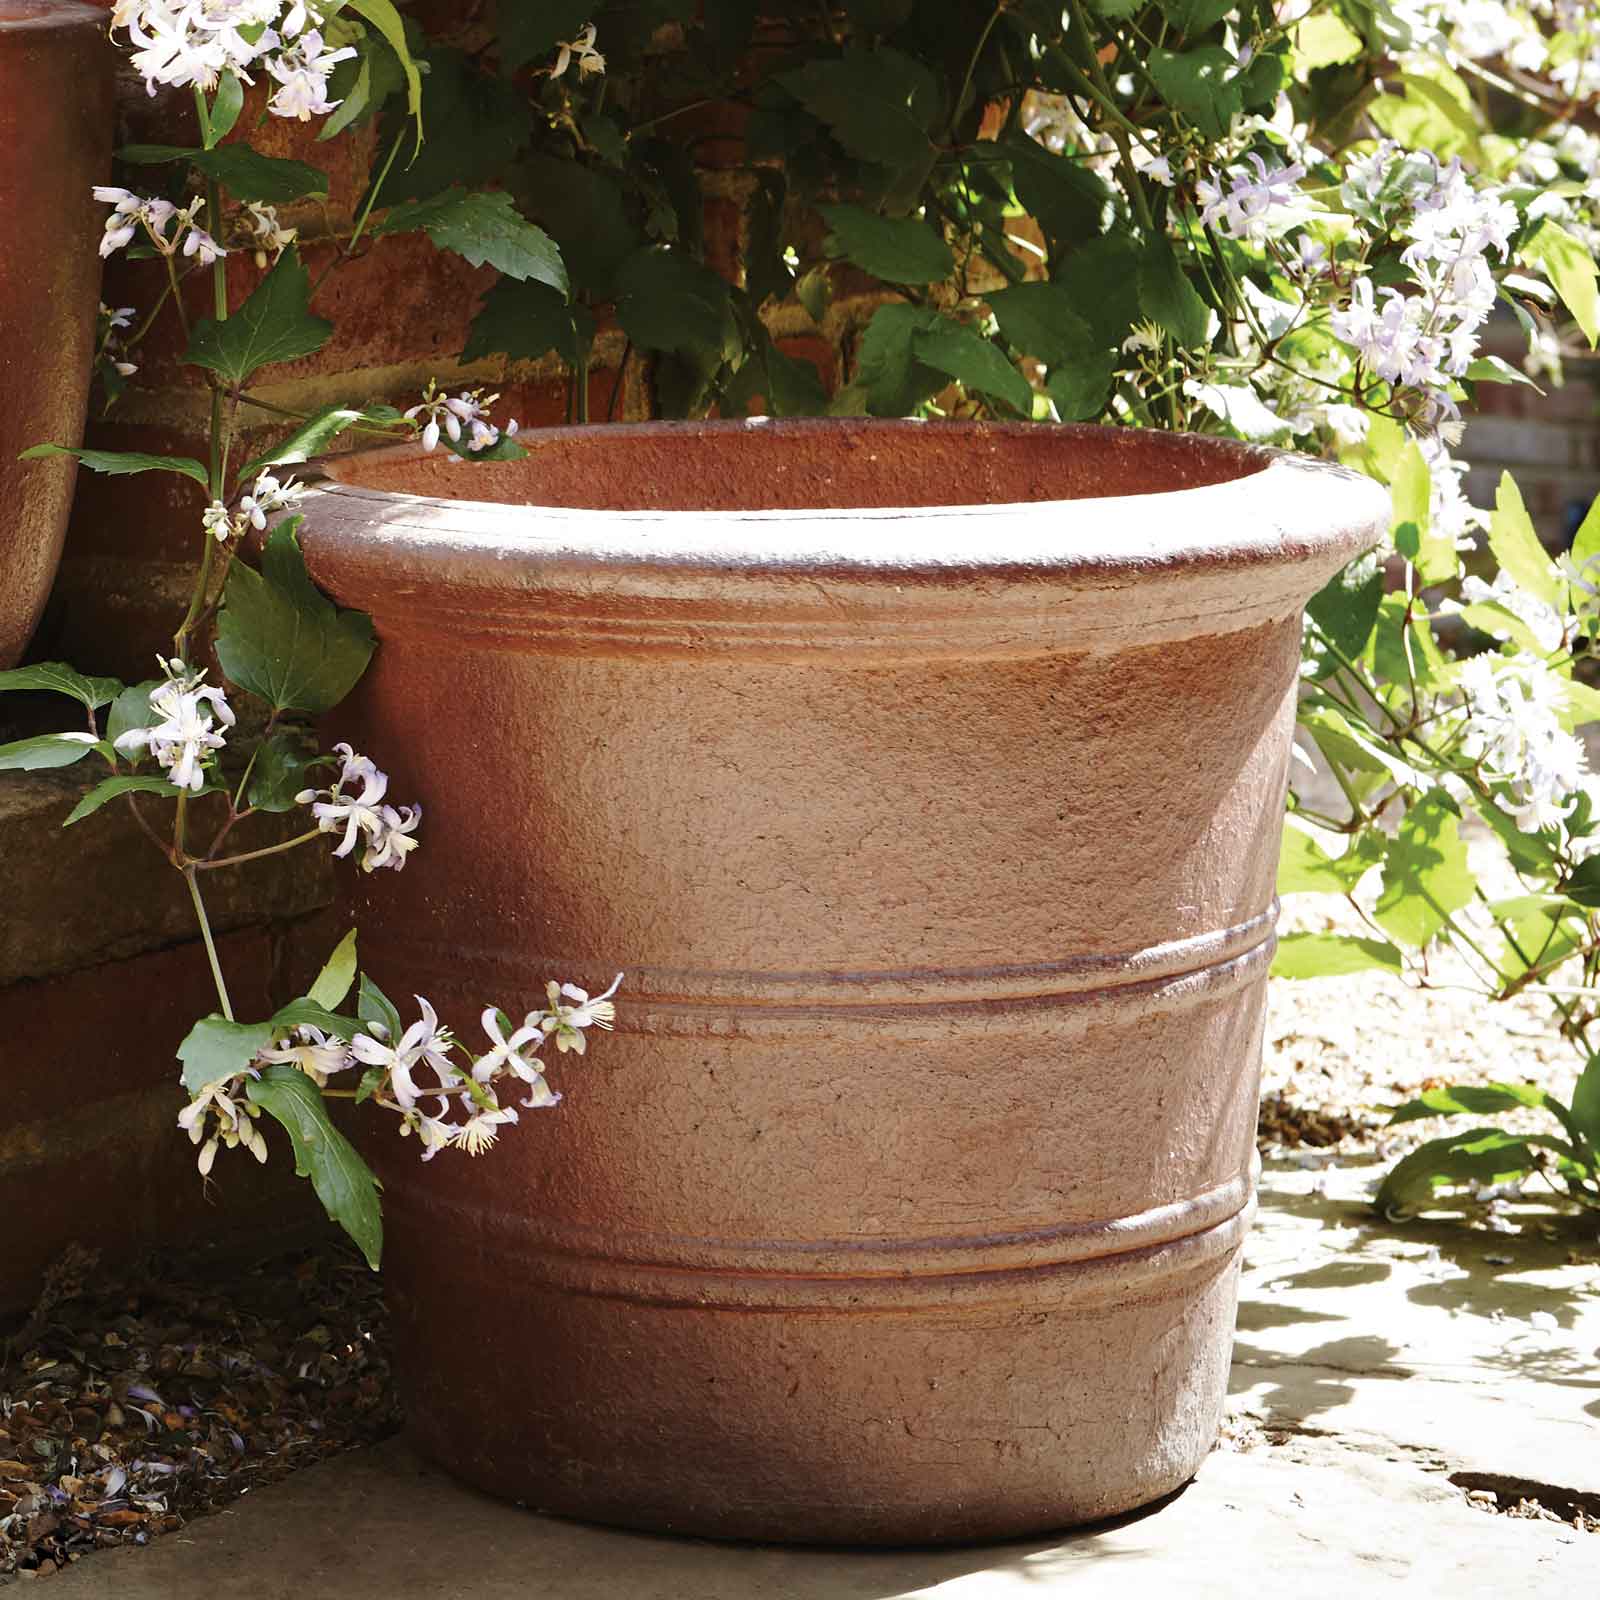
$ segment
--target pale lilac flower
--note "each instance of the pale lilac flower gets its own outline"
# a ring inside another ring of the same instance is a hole
[[[1252,152],[1245,159],[1254,169],[1254,177],[1245,165],[1233,167],[1221,174],[1221,184],[1202,178],[1195,187],[1202,204],[1201,221],[1228,237],[1259,242],[1272,235],[1285,232],[1306,220],[1316,207],[1298,185],[1306,174],[1303,164],[1268,168],[1260,156]]]
[[[461,1074],[448,1058],[455,1043],[448,1029],[439,1027],[437,1015],[428,1001],[416,996],[423,1017],[409,1027],[393,1046],[364,1033],[351,1040],[350,1053],[363,1064],[383,1068],[387,1074],[389,1091],[403,1110],[412,1111],[421,1097],[445,1098],[439,1092],[461,1083]],[[426,1065],[436,1077],[435,1085],[418,1085],[413,1076],[418,1067]]]
[[[348,1044],[336,1035],[327,1034],[315,1025],[299,1025],[289,1038],[257,1052],[256,1060],[270,1063],[294,1065],[321,1088],[330,1076],[352,1067],[355,1059]]]
[[[269,472],[263,472],[259,476],[251,492],[240,499],[240,516],[258,531],[264,530],[269,516],[292,506],[306,493],[305,486],[291,479],[281,482]]]
[[[266,69],[279,85],[269,103],[269,109],[274,115],[306,121],[331,112],[340,103],[327,98],[329,77],[334,66],[342,60],[354,58],[357,53],[351,46],[328,51],[318,30],[308,29],[280,54],[266,57]]]
[[[234,520],[225,503],[220,500],[213,500],[202,516],[203,525],[214,537],[218,542],[226,542],[235,532]]]
[[[386,826],[378,809],[387,789],[388,777],[369,763],[349,775],[349,781],[361,781],[360,794],[348,795],[341,792],[347,777],[344,772],[332,790],[304,790],[296,798],[298,803],[309,805],[320,832],[331,833],[343,830],[344,837],[332,854],[341,858],[350,855],[362,833],[381,834]],[[329,797],[324,800],[316,797],[324,794]]]
[[[487,1082],[503,1071],[508,1071],[527,1083],[532,1083],[541,1077],[539,1066],[525,1057],[523,1052],[531,1046],[534,1051],[544,1042],[545,1034],[538,1024],[538,1013],[530,1014],[522,1028],[514,1030],[508,1038],[504,1034],[496,1008],[490,1007],[481,1012],[481,1025],[491,1042],[491,1049],[475,1061],[471,1074],[479,1083]]]
[[[467,1121],[455,1128],[452,1143],[474,1157],[488,1150],[497,1140],[499,1127],[519,1121],[517,1113],[514,1109],[495,1106],[476,1108]]]
[[[248,215],[248,224],[254,246],[254,258],[258,267],[265,269],[269,263],[269,253],[272,260],[276,260],[289,245],[295,241],[298,230],[294,228],[283,228],[274,207],[251,201],[245,208]]]
[[[186,257],[197,256],[201,266],[212,266],[219,258],[229,254],[226,250],[217,244],[209,233],[195,225],[191,225],[184,238],[182,253]]]
[[[581,1055],[587,1050],[584,1029],[594,1025],[609,1031],[614,1025],[615,1007],[610,997],[618,990],[623,974],[618,973],[608,989],[593,998],[584,990],[572,984],[558,984],[553,980],[547,984],[548,1011],[540,1019],[540,1027],[555,1039],[558,1051],[572,1051]],[[561,1004],[563,997],[577,1003],[569,1006]]]
[[[407,855],[421,842],[413,836],[422,816],[422,807],[418,805],[397,808],[391,805],[383,805],[376,810],[381,826],[375,830],[370,829],[360,866],[365,873],[387,867],[398,871],[403,869]]]
[[[574,40],[561,43],[558,47],[557,58],[550,70],[550,78],[562,78],[575,58],[577,62],[579,77],[583,79],[605,70],[605,58],[595,47],[597,27],[591,22],[582,29]]]
[[[125,753],[147,748],[175,786],[198,792],[205,786],[205,766],[209,753],[225,746],[224,730],[233,726],[236,719],[221,688],[203,684],[203,673],[188,673],[180,661],[166,663],[170,678],[150,694],[149,707],[159,721],[152,726],[127,730],[114,742],[117,749]]]

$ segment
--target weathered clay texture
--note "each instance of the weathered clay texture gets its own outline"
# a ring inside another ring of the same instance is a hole
[[[392,994],[426,993],[465,1032],[483,1005],[530,1006],[553,975],[600,987],[626,969],[617,1035],[551,1067],[562,1106],[525,1117],[489,1157],[417,1163],[415,1145],[374,1129],[391,1230],[389,1273],[408,1342],[408,1409],[424,1447],[469,1481],[552,1511],[681,1532],[832,1542],[954,1541],[1104,1518],[1159,1496],[1191,1475],[1215,1438],[1232,1331],[1239,1245],[1250,1211],[1263,986],[1273,944],[1273,886],[1303,601],[1380,530],[1382,491],[1339,469],[1215,440],[1082,428],[840,421],[619,427],[525,435],[526,461],[480,469],[400,450],[347,458],[310,507],[303,539],[313,575],[342,602],[373,611],[384,646],[335,728],[390,769],[394,796],[424,801],[426,842],[409,869],[358,884],[365,964]]]
[[[59,562],[75,474],[71,459],[18,463],[18,452],[43,440],[74,445],[81,439],[93,351],[100,264],[96,249],[105,210],[90,197],[93,184],[103,181],[110,164],[113,51],[105,36],[105,12],[72,0],[0,0],[0,215],[7,219],[0,255],[0,669],[15,664],[34,629]]]

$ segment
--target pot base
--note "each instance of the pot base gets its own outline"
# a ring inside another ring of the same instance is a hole
[[[732,1305],[722,1283],[623,1282],[612,1265],[572,1263],[559,1285],[508,1285],[498,1253],[467,1246],[462,1281],[430,1284],[427,1303],[400,1297],[401,1363],[414,1439],[421,1451],[473,1486],[537,1511],[656,1533],[787,1543],[893,1546],[1019,1538],[1106,1519],[1158,1501],[1190,1480],[1212,1447],[1222,1418],[1246,1209],[1205,1231],[1150,1248],[1040,1268],[917,1279],[763,1279]],[[483,1272],[497,1278],[495,1319],[463,1341],[459,1306],[484,1302]],[[395,1217],[393,1282],[412,1282],[408,1222]]]

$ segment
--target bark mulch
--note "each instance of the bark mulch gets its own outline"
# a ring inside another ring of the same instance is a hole
[[[109,1268],[91,1252],[72,1251],[56,1264],[32,1313],[18,1326],[0,1329],[0,1582],[46,1578],[91,1550],[125,1543],[142,1544],[304,1465],[393,1433],[401,1420],[389,1370],[387,1324],[378,1281],[354,1253],[332,1244],[252,1262],[228,1261],[218,1255],[153,1255],[124,1268]]]

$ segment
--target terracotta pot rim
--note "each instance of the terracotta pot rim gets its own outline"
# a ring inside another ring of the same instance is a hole
[[[624,449],[631,439],[745,432],[755,441],[817,434],[831,428],[893,440],[911,428],[965,433],[973,437],[1035,435],[1047,427],[1064,442],[1120,434],[1119,448],[1169,451],[1180,441],[1213,457],[1233,457],[1245,471],[1222,481],[1131,494],[942,505],[726,510],[603,509],[415,494],[361,482],[427,459],[420,446],[408,443],[324,458],[317,465],[330,481],[321,488],[335,518],[375,522],[415,543],[465,550],[516,543],[530,557],[618,566],[725,571],[758,562],[764,570],[816,571],[905,582],[919,572],[945,580],[954,572],[1064,577],[1133,570],[1273,566],[1317,553],[1341,563],[1376,541],[1388,525],[1388,497],[1374,481],[1337,465],[1281,450],[1210,437],[1072,425],[965,423],[878,419],[751,420],[744,422],[618,424],[530,431],[519,438],[534,445],[601,436]],[[474,470],[496,470],[460,463],[463,485]]]

